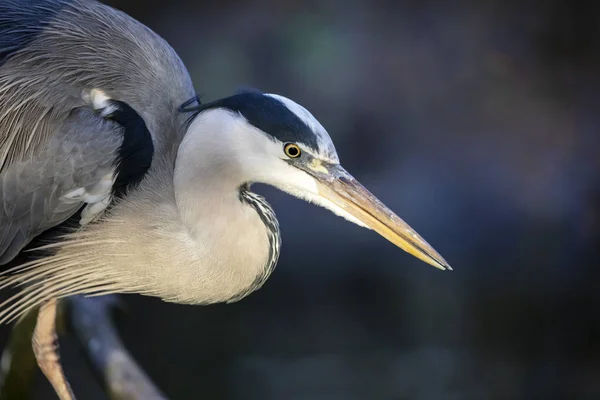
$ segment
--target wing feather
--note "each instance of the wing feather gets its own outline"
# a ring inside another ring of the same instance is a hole
[[[86,201],[99,201],[93,196],[67,197],[80,188],[91,191],[105,187],[106,176],[114,172],[115,164],[131,157],[117,158],[127,130],[117,122],[106,120],[92,111],[89,99],[81,95],[95,89],[101,89],[111,98],[129,105],[151,132],[155,151],[174,153],[183,134],[184,116],[177,113],[177,107],[194,95],[193,85],[183,64],[171,47],[155,33],[123,13],[94,1],[80,0],[0,0],[0,264],[7,262],[38,234],[63,222],[83,207]],[[148,158],[148,152],[138,152],[135,161]],[[145,165],[130,178],[139,179]],[[131,148],[140,147],[135,139]],[[123,187],[128,182],[116,182]]]
[[[86,108],[78,108],[67,114],[62,124],[52,123],[58,128],[50,137],[45,146],[31,156],[28,160],[12,163],[0,173],[1,191],[0,198],[0,265],[9,262],[35,237],[44,231],[65,221],[79,210],[84,204],[85,197],[67,198],[65,195],[78,189],[92,188],[99,184],[104,176],[111,173],[114,168],[118,149],[122,141],[123,129],[120,125],[104,120]]]

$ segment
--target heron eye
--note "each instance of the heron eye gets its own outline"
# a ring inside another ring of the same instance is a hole
[[[291,158],[296,158],[300,156],[301,152],[299,146],[293,143],[286,143],[284,147],[284,151],[287,156]]]

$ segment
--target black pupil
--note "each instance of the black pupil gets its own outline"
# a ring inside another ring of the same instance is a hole
[[[293,146],[288,146],[288,155],[294,157],[296,157],[299,153],[299,149],[297,147]]]

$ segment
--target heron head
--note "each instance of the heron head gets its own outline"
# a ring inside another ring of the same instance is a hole
[[[282,96],[252,90],[240,92],[229,97],[192,107],[187,102],[179,110],[193,112],[188,133],[194,130],[205,150],[211,149],[210,157],[221,166],[221,173],[236,177],[240,184],[255,182],[269,184],[295,196],[326,208],[352,222],[366,228],[372,229],[391,242],[421,260],[440,269],[451,269],[448,263],[418,234],[406,223],[372,194],[341,166],[335,148],[327,131],[308,110],[291,100]]]

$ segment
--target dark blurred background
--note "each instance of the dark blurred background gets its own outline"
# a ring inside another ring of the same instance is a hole
[[[327,212],[266,187],[257,188],[273,204],[281,223],[284,246],[278,267],[264,288],[237,304],[200,307],[167,304],[155,299],[125,296],[125,311],[115,314],[118,327],[131,352],[159,386],[173,399],[289,400],[580,399],[600,399],[600,163],[600,10],[589,2],[456,1],[260,0],[254,1],[108,0],[162,35],[182,57],[205,101],[228,95],[244,84],[292,98],[310,109],[330,132],[344,166],[418,231],[452,264],[455,272],[441,272],[405,254],[375,234],[351,225]],[[70,338],[63,340],[65,364],[75,390],[84,399],[105,399]],[[53,399],[47,384],[39,377],[38,399]]]

